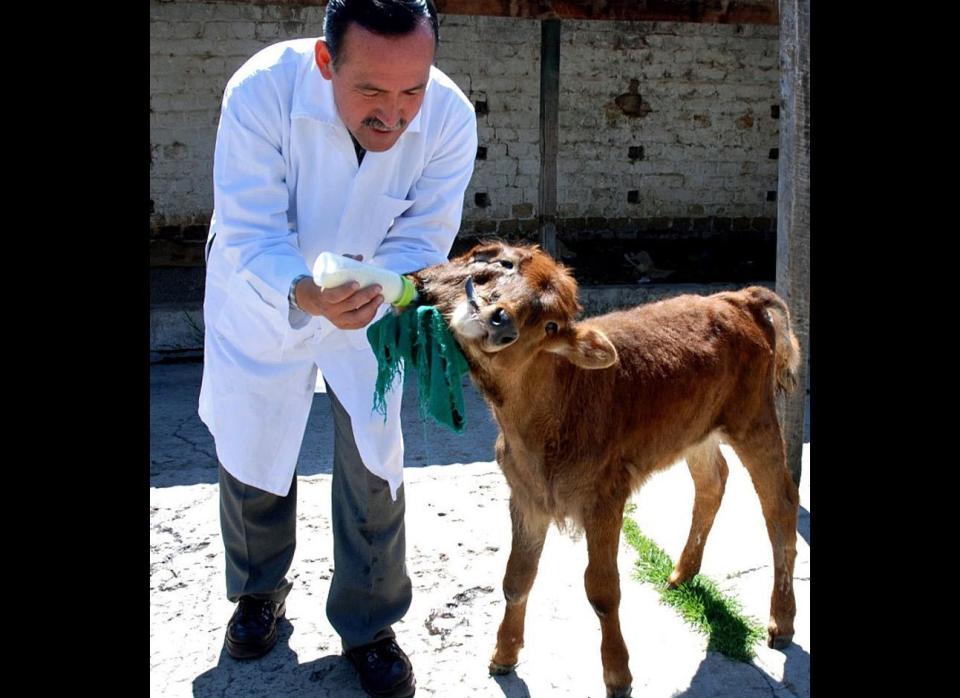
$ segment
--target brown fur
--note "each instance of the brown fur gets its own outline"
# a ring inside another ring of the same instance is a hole
[[[689,540],[670,578],[672,586],[686,581],[699,571],[705,542],[722,496],[728,469],[718,445],[721,440],[731,444],[750,473],[759,495],[773,549],[775,573],[768,638],[769,645],[782,648],[792,640],[795,609],[792,584],[798,493],[785,465],[785,449],[775,409],[775,391],[795,388],[800,357],[785,303],[774,293],[760,286],[704,297],[688,295],[576,322],[577,286],[569,272],[536,247],[512,247],[496,242],[482,245],[447,264],[421,271],[417,276],[422,302],[436,304],[449,320],[465,296],[463,284],[470,275],[484,308],[502,308],[520,334],[513,344],[493,351],[481,340],[458,335],[474,380],[490,405],[501,430],[495,456],[510,486],[513,545],[504,581],[507,607],[490,670],[507,671],[515,665],[522,642],[526,596],[533,581],[549,521],[574,525],[586,532],[589,560],[585,578],[586,594],[601,620],[604,679],[610,696],[629,695],[631,679],[627,652],[619,628],[619,575],[616,561],[624,504],[651,474],[685,458],[697,489]]]

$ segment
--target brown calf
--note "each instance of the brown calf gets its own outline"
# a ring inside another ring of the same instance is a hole
[[[799,492],[786,467],[784,444],[775,408],[775,392],[794,389],[800,358],[785,302],[761,286],[704,297],[688,295],[577,322],[577,285],[566,269],[537,248],[483,244],[451,262],[421,271],[415,276],[422,302],[436,305],[448,320],[470,364],[471,374],[500,426],[495,455],[510,487],[513,540],[503,585],[507,605],[489,670],[502,674],[515,668],[523,641],[526,600],[534,579],[549,522],[585,529],[589,560],[585,575],[586,594],[602,625],[601,653],[607,696],[629,696],[632,679],[618,614],[620,595],[617,554],[625,502],[651,474],[685,458],[695,484],[695,501],[689,538],[669,580],[674,587],[698,573],[705,543],[723,494],[728,468],[717,444],[729,442],[747,468],[760,499],[773,552],[775,573],[767,644],[780,649],[792,640],[795,605],[792,584]]]

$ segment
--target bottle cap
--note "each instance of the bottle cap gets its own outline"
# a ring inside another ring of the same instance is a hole
[[[404,307],[414,300],[417,295],[416,288],[410,279],[406,276],[401,276],[402,284],[402,291],[400,297],[392,304],[396,307]]]

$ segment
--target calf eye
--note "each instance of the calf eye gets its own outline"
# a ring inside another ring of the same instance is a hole
[[[558,332],[559,328],[557,323],[552,321],[545,324],[545,330],[547,335],[553,335]]]
[[[511,261],[505,260],[499,260],[499,262],[504,268],[509,269],[513,269],[514,265]]]

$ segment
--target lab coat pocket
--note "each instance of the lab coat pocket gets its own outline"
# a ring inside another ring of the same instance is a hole
[[[282,358],[293,360],[311,355],[311,345],[322,331],[322,317],[312,317],[305,325],[299,328],[287,327],[282,348]]]
[[[400,217],[414,202],[411,200],[396,198],[392,196],[384,194],[378,198],[375,214],[377,218],[377,222],[375,228],[385,236],[388,231],[392,226],[396,218]]]
[[[241,275],[234,273],[230,278],[223,307],[214,324],[214,330],[240,353],[253,360],[269,362],[276,362],[280,361],[286,333],[286,312],[282,313],[267,302]]]

